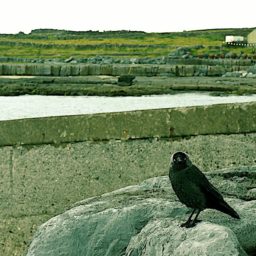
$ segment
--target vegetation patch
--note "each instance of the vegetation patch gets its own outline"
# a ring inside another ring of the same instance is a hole
[[[78,32],[61,30],[47,29],[37,29],[28,34],[21,33],[15,34],[0,34],[0,56],[5,57],[9,57],[35,59],[35,58],[46,59],[53,58],[64,59],[73,56],[77,58],[82,58],[100,55],[107,56],[138,57],[147,57],[166,56],[179,47],[201,45],[205,46],[203,48],[193,49],[191,53],[196,56],[203,56],[222,55],[226,52],[231,52],[238,55],[241,54],[251,57],[255,56],[255,49],[241,47],[229,48],[222,44],[226,35],[235,35],[246,36],[254,29],[250,28],[242,29],[226,29],[204,30],[163,33],[147,33],[139,31],[105,31],[107,32],[92,31]]]

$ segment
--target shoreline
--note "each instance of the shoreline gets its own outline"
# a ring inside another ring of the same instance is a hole
[[[169,94],[171,95],[183,92],[208,92],[215,96],[240,95],[248,95],[256,93],[256,78],[224,77],[162,77],[156,76],[152,77],[142,76],[136,76],[132,84],[127,86],[122,86],[118,84],[118,76],[113,76],[91,75],[89,76],[71,76],[67,77],[37,76],[10,76],[0,77],[0,96],[36,95],[52,95],[75,96],[131,96],[154,95]]]

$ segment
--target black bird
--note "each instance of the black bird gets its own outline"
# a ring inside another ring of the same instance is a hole
[[[216,209],[235,218],[240,219],[240,218],[236,211],[225,202],[222,195],[220,193],[208,180],[204,174],[191,162],[187,154],[183,152],[177,152],[172,155],[171,160],[169,171],[169,176],[173,189],[177,196],[180,201],[188,207],[193,209],[193,210],[187,221],[180,226],[188,228],[195,226],[198,221],[197,219],[201,211],[207,208]],[[196,216],[192,221],[192,217],[196,212]]]

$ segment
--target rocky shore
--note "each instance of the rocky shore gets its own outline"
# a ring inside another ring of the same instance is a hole
[[[169,180],[166,176],[158,177],[147,180],[138,185],[131,186],[76,203],[73,208],[51,219],[41,226],[35,236],[29,248],[27,256],[42,255],[56,256],[61,255],[90,255],[99,256],[103,255],[120,256],[142,256],[199,255],[205,256],[210,255],[214,256],[221,255],[255,255],[256,249],[256,226],[255,222],[256,196],[255,189],[256,171],[255,167],[237,167],[213,172],[206,174],[212,183],[221,190],[227,200],[240,214],[242,220],[235,220],[224,214],[213,210],[205,210],[201,216],[202,222],[195,227],[190,229],[182,228],[178,225],[187,218],[188,209],[178,201],[171,188]]]
[[[37,76],[0,76],[0,96],[33,95],[68,95],[73,96],[77,95],[98,96],[137,96],[146,95],[169,94],[173,94],[183,92],[208,92],[215,96],[235,94],[237,95],[256,94],[255,77],[237,77],[236,74],[242,74],[234,71],[234,76],[228,75],[221,77],[172,77],[156,76],[152,77],[146,76],[131,76],[132,79],[126,82],[121,81],[122,76],[99,75],[63,77]]]
[[[0,64],[0,95],[6,96],[28,94],[57,95],[95,95],[114,96],[164,94],[170,94],[182,91],[207,91],[218,95],[222,93],[231,94],[251,94],[256,92],[255,82],[256,76],[256,65],[197,65],[171,65],[161,64],[157,65],[149,64],[72,64],[68,63],[62,64],[52,64],[48,63],[40,64],[29,63],[23,64],[12,64]]]

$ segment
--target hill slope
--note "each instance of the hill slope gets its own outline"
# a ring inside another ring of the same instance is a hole
[[[0,34],[0,57],[38,59],[64,59],[72,56],[76,58],[86,58],[96,56],[107,56],[127,58],[136,57],[154,57],[165,56],[174,51],[179,47],[189,47],[197,45],[201,45],[205,47],[193,49],[192,54],[197,55],[223,53],[231,51],[237,53],[243,52],[250,55],[255,53],[255,49],[245,48],[240,48],[224,49],[222,44],[226,35],[236,35],[247,36],[254,28],[244,28],[234,29],[231,28],[227,29],[216,29],[178,32],[156,33],[148,33],[141,31],[107,31],[103,32],[95,31],[70,31],[50,29],[37,29],[28,34],[21,33],[15,34]]]

